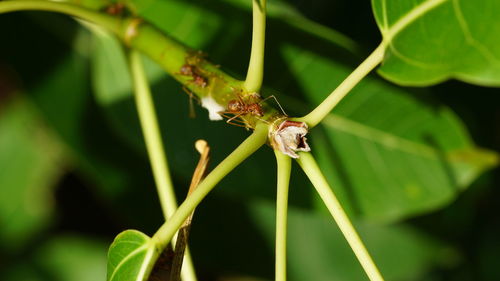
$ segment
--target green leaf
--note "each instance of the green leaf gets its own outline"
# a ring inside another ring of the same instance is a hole
[[[16,97],[10,101],[3,104],[0,114],[0,239],[2,248],[15,249],[20,247],[44,228],[51,222],[53,211],[53,188],[63,173],[65,164],[65,156],[61,145],[44,123],[35,107],[24,98]]]
[[[500,2],[496,0],[427,0],[409,1],[387,0],[372,0],[373,9],[377,23],[387,47],[387,52],[379,73],[386,78],[398,84],[423,86],[437,83],[452,78],[480,85],[495,86],[500,86],[500,52],[498,35],[500,31],[500,20],[497,13],[500,9]]]
[[[333,187],[339,195],[340,199],[352,212],[373,220],[384,221],[392,221],[435,209],[449,202],[483,172],[497,164],[498,160],[496,153],[477,148],[470,139],[462,123],[449,109],[420,102],[403,89],[392,86],[374,77],[368,77],[359,84],[323,122],[323,129],[312,131],[313,153],[318,156],[320,163]],[[320,102],[326,93],[337,85],[343,77],[347,76],[350,68],[333,60],[329,60],[292,45],[285,45],[281,51],[302,90],[316,103]],[[285,92],[293,93],[294,89],[288,87],[281,89]]]
[[[158,252],[151,238],[141,232],[134,230],[126,230],[117,236],[111,245],[108,253],[107,280],[110,281],[143,281],[147,279],[158,257]]]

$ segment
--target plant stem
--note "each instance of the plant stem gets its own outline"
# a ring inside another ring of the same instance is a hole
[[[252,154],[267,141],[268,125],[260,123],[249,137],[243,142],[227,157],[200,183],[196,189],[179,207],[170,219],[157,231],[153,237],[157,245],[158,250],[162,251],[173,237],[177,230],[183,223],[185,220],[201,201],[216,185],[221,180],[238,165]]]
[[[174,187],[170,176],[166,154],[163,147],[163,144],[153,100],[147,79],[141,59],[140,54],[135,51],[130,51],[130,57],[129,55],[131,73],[134,86],[135,100],[138,113],[145,141],[146,147],[149,157],[160,201],[161,207],[166,221],[173,214],[177,208],[177,203],[174,191]],[[184,266],[182,266],[182,276],[184,281],[197,281],[195,271],[189,251],[186,249],[184,261]]]
[[[310,129],[315,126],[323,120],[326,116],[362,79],[382,61],[386,47],[384,43],[382,43],[339,85],[324,101],[308,114],[305,116],[293,120],[305,122],[309,125]]]
[[[343,209],[340,203],[333,192],[317,164],[313,156],[309,153],[300,153],[300,157],[297,161],[315,188],[339,227],[367,275],[371,281],[383,281],[383,278],[363,243]]]
[[[253,0],[253,26],[252,39],[251,54],[246,79],[244,83],[244,88],[249,92],[259,92],[263,81],[264,61],[265,39],[266,15],[266,0]]]
[[[121,29],[120,21],[116,18],[70,4],[57,2],[47,1],[24,0],[22,1],[0,1],[0,14],[17,11],[30,10],[35,10],[57,12],[66,14],[80,18],[97,24],[116,33]]]
[[[201,57],[197,59],[198,53],[176,40],[142,19],[133,17],[116,17],[90,10],[92,1],[84,1],[74,4],[51,1],[31,0],[14,1],[0,1],[0,14],[10,12],[32,10],[58,12],[77,17],[94,23],[110,31],[117,36],[130,47],[142,52],[158,63],[165,71],[201,98],[210,95],[220,103],[224,105],[223,100],[228,98],[227,94],[237,93],[243,86],[243,82],[236,79],[223,72],[218,66],[207,61]],[[210,80],[207,87],[201,87],[194,84],[192,76],[180,74],[180,70],[188,58],[197,61],[196,68],[206,79]],[[89,8],[80,7],[80,5],[89,5]]]
[[[291,158],[279,151],[275,150],[275,154],[277,162],[277,195],[276,228],[276,247],[275,251],[276,258],[275,267],[275,281],[286,281],[286,265],[287,223],[288,194],[291,169]]]
[[[206,103],[215,101],[221,108],[227,108],[229,101],[236,99],[243,93],[249,92],[245,86],[245,81],[238,80],[221,70],[219,66],[204,59],[200,53],[188,47],[141,18],[137,17],[121,17],[109,15],[90,10],[104,7],[108,3],[98,4],[99,1],[75,0],[74,4],[49,1],[27,0],[19,1],[0,1],[0,13],[27,10],[40,10],[64,13],[95,23],[113,33],[129,47],[146,55],[156,62],[172,77],[182,84],[201,99],[209,97]],[[262,83],[265,27],[265,0],[260,5],[255,1],[255,23],[252,52],[250,61],[247,87],[252,91],[258,91]],[[270,123],[283,116],[268,102],[263,101],[260,106],[265,109],[265,115],[258,118],[251,114],[240,116],[251,129],[262,119]],[[192,70],[193,74],[185,74],[182,70],[187,64]],[[202,81],[202,85],[193,81]],[[79,7],[84,6],[88,8]]]
[[[132,77],[135,90],[135,100],[141,126],[155,181],[162,209],[165,219],[168,219],[175,211],[177,207],[177,202],[175,196],[174,189],[169,170],[166,155],[164,149],[155,109],[147,79],[143,67],[140,56],[136,51],[130,51],[130,64]]]

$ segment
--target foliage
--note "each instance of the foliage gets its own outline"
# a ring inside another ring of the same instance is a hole
[[[109,263],[115,264],[138,248],[127,248],[131,239],[140,239],[144,252],[153,251],[150,238],[163,223],[134,102],[125,52],[118,40],[94,26],[90,31],[64,16],[33,13],[0,16],[0,31],[6,43],[0,47],[2,53],[0,127],[0,280],[103,280],[103,239],[111,246]],[[386,280],[415,280],[452,278],[465,271],[464,278],[478,279],[492,273],[488,264],[498,256],[484,244],[476,267],[460,269],[462,261],[475,257],[460,238],[448,239],[449,233],[467,233],[478,226],[472,210],[484,201],[478,192],[492,194],[492,173],[484,173],[497,164],[497,153],[476,146],[473,139],[498,150],[489,143],[494,125],[485,128],[473,125],[485,102],[479,92],[495,102],[498,98],[480,86],[454,86],[457,82],[421,89],[398,86],[374,74],[364,78],[310,135],[312,151],[349,216],[353,219]],[[322,11],[346,12],[343,21],[352,22],[352,13],[363,19],[342,31],[356,38],[356,28],[379,25],[387,52],[379,71],[382,77],[400,85],[426,86],[452,78],[480,85],[496,86],[500,84],[495,31],[500,29],[500,23],[494,14],[498,0],[481,0],[482,6],[468,1],[425,1],[409,2],[372,0],[375,21],[352,8],[359,4],[369,11],[368,3],[353,4],[349,1],[320,1],[316,4],[269,2],[264,95],[274,94],[291,116],[304,115],[316,106],[363,60],[363,52],[375,42],[357,37],[363,46],[325,25],[336,26],[336,21]],[[275,167],[268,147],[263,148],[226,177],[199,207],[194,217],[190,245],[200,280],[238,280],[244,276],[267,280],[273,278]],[[202,50],[223,70],[240,79],[245,76],[251,39],[251,1],[236,0],[216,1],[138,1],[128,1],[134,12],[188,46]],[[288,220],[288,280],[363,280],[364,274],[337,227],[331,221],[317,195],[298,168],[292,171]],[[195,139],[205,138],[211,146],[213,168],[240,143],[247,132],[220,122],[209,121],[205,110],[195,106],[197,118],[189,119],[189,98],[178,83],[150,59],[144,58],[178,198],[184,198],[198,156],[193,147]],[[436,5],[397,33],[392,32],[396,22],[420,5]],[[471,97],[459,94],[462,87],[475,94],[478,106],[469,108]],[[442,228],[432,225],[449,216],[454,220]],[[111,271],[119,275],[135,268],[120,266]],[[144,232],[125,231],[112,242],[117,233],[133,227]],[[83,196],[69,196],[63,190],[79,191]],[[78,211],[66,213],[73,203],[82,207]],[[461,102],[447,97],[451,92],[460,96]],[[323,21],[325,26],[310,20],[303,15]],[[77,236],[68,236],[66,232],[83,232]],[[477,240],[488,231],[475,235]]]

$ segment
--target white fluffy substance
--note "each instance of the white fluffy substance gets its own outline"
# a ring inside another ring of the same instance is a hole
[[[208,96],[201,98],[201,105],[208,110],[209,114],[209,119],[213,121],[219,120],[223,120],[223,117],[218,113],[225,110],[225,108],[216,102],[212,97]]]
[[[290,126],[278,131],[274,137],[274,142],[278,145],[278,149],[283,153],[288,155],[293,158],[300,158],[296,151],[303,151],[307,152],[310,151],[310,148],[306,141],[305,135],[308,133],[308,129],[305,127]],[[299,144],[304,145],[304,147],[299,147]]]

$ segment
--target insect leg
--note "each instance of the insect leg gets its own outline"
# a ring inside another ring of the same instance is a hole
[[[269,96],[260,101],[259,104],[260,104],[269,99],[272,98],[274,99],[282,112],[285,116],[288,116],[281,105],[277,99],[274,95],[270,95],[272,96]]]
[[[182,88],[186,94],[187,93],[189,96],[189,117],[191,118],[195,118],[196,116],[193,103],[193,98],[197,100],[199,104],[199,99],[196,97],[194,95],[189,89],[184,86]]]

